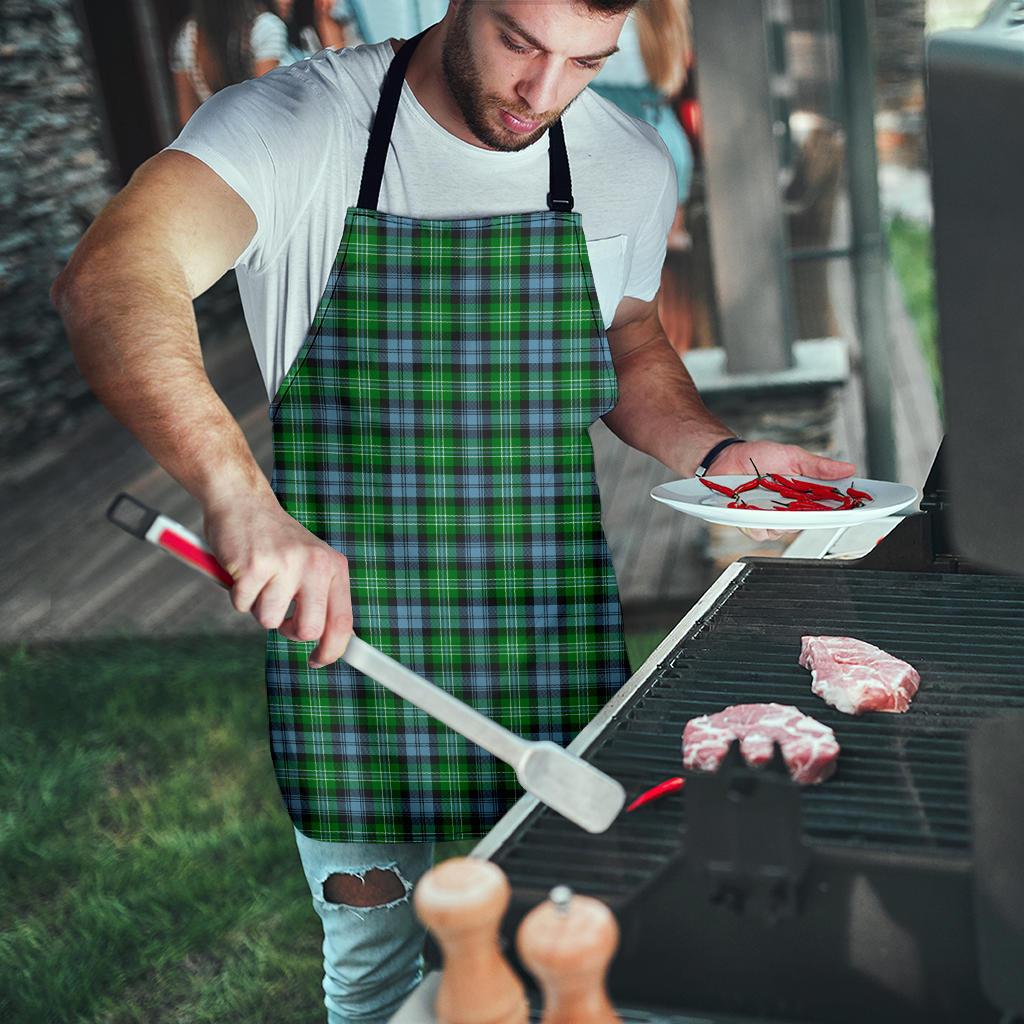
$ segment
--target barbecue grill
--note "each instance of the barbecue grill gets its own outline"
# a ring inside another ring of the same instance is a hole
[[[613,998],[626,1007],[697,1013],[705,1020],[750,1019],[781,1021],[1001,1021],[1002,1013],[985,994],[979,934],[996,935],[977,890],[971,822],[985,813],[986,781],[969,770],[974,758],[1007,746],[996,733],[1006,720],[1023,733],[1024,669],[1024,579],[970,571],[953,553],[922,547],[945,534],[940,457],[925,488],[927,512],[904,521],[870,556],[855,563],[752,559],[733,564],[623,690],[578,739],[576,751],[624,784],[630,797],[680,770],[682,729],[687,720],[739,702],[789,703],[834,729],[842,747],[837,774],[823,785],[801,789],[790,782],[780,759],[766,770],[747,769],[735,751],[716,775],[690,774],[685,790],[620,818],[604,835],[587,836],[552,812],[521,804],[480,846],[509,876],[514,898],[503,929],[509,947],[522,916],[559,883],[607,901],[621,924],[622,942],[608,979]],[[843,716],[810,693],[808,672],[799,667],[800,636],[806,634],[857,636],[918,667],[922,687],[906,715]],[[1023,761],[1010,745],[1005,764],[987,764],[984,772],[1011,779]],[[1016,946],[1017,967],[1024,972],[1024,946]]]
[[[624,784],[630,798],[681,769],[681,734],[686,720],[741,702],[792,704],[834,729],[842,747],[836,775],[822,785],[802,788],[790,783],[779,753],[766,769],[748,769],[734,748],[716,774],[690,773],[684,790],[620,818],[606,834],[590,835],[524,797],[474,851],[502,866],[512,884],[512,904],[503,925],[506,953],[514,961],[514,935],[522,917],[558,884],[605,900],[616,914],[623,937],[608,978],[611,994],[625,1022],[864,1022],[1007,1024],[1024,1016],[1024,577],[1024,543],[1018,516],[988,516],[985,502],[1016,499],[1024,487],[999,483],[1010,467],[1019,473],[1024,421],[1024,342],[1019,311],[1005,301],[1007,286],[1024,262],[1024,120],[1005,116],[1024,105],[1024,3],[1006,3],[994,9],[980,30],[936,37],[929,52],[930,127],[935,173],[937,267],[950,433],[931,470],[919,513],[908,516],[869,556],[855,562],[747,559],[732,565],[569,748]],[[918,667],[923,682],[908,714],[845,717],[811,694],[808,673],[797,664],[803,634],[856,636]],[[1008,434],[999,428],[1001,407],[1012,417]]]

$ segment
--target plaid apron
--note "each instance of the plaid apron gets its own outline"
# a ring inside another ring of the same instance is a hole
[[[389,68],[371,135],[358,205],[348,209],[338,255],[306,340],[273,401],[274,491],[286,512],[349,559],[355,634],[518,734],[566,745],[622,685],[628,676],[616,583],[602,528],[588,426],[615,405],[617,388],[578,213],[573,213],[567,157],[560,122],[549,131],[552,172],[548,211],[462,220],[421,220],[381,213],[376,206],[402,80],[417,38],[406,43]],[[299,831],[318,840],[386,842],[479,837],[523,794],[511,768],[343,663],[312,671],[306,663],[314,644],[293,642],[270,630],[266,663],[272,756],[286,808]]]

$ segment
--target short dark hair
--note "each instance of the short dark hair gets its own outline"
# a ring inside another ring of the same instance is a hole
[[[578,5],[586,7],[598,15],[611,16],[620,14],[635,7],[640,0],[574,0]]]

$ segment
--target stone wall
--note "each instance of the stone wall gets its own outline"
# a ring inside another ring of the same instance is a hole
[[[50,286],[90,223],[118,187],[106,154],[98,92],[87,61],[85,44],[72,13],[72,0],[0,0],[0,466],[21,459],[52,437],[71,431],[86,413],[95,408],[95,401],[75,366],[60,319],[49,303]],[[237,323],[241,314],[234,273],[228,274],[195,303],[203,345],[215,345],[224,328]]]
[[[877,106],[880,110],[897,109],[917,109],[922,101],[926,7],[925,0],[875,0],[875,48]]]
[[[880,160],[884,163],[895,163],[915,167],[927,167],[925,116],[924,63],[926,17],[926,0],[875,0],[876,132]]]
[[[72,16],[70,0],[0,0],[0,224],[0,442],[0,461],[14,458],[53,433],[71,429],[90,401],[87,387],[76,371],[59,319],[49,304],[48,288],[90,221],[112,193],[109,165],[104,155],[99,117],[80,32]]]

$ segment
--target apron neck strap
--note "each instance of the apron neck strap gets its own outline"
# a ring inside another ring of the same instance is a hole
[[[406,41],[392,60],[383,82],[381,95],[372,126],[365,158],[358,201],[358,209],[376,210],[392,131],[407,68],[415,49],[428,30]]]
[[[373,121],[363,167],[358,203],[360,209],[377,210],[384,169],[396,114],[408,65],[417,46],[429,29],[425,30],[406,41],[392,60],[383,82],[379,104]],[[549,127],[549,191],[547,195],[548,210],[558,212],[570,212],[573,208],[570,173],[562,126],[560,118]]]
[[[571,178],[561,118],[552,123],[548,131],[549,139],[549,168],[550,178],[547,202],[549,210],[559,212],[571,212],[574,204],[571,188]]]

